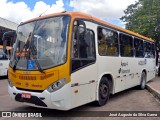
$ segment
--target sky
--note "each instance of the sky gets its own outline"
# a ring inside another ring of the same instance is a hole
[[[19,23],[27,20],[33,18],[37,17],[42,14],[43,15],[48,14],[65,11],[77,11],[89,14],[98,18],[116,25],[122,27],[124,27],[124,24],[119,18],[123,16],[124,15],[123,11],[127,8],[128,5],[133,4],[139,0],[0,0],[0,17],[7,19],[14,22]]]

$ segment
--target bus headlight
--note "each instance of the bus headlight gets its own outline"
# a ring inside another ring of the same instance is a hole
[[[12,82],[11,83],[10,79],[8,79],[8,83],[10,87],[13,87],[14,86]]]
[[[66,83],[66,78],[64,78],[54,83],[47,88],[47,91],[51,93],[52,92],[53,92],[63,87]]]

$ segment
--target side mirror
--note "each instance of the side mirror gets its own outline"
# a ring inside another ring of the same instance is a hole
[[[14,42],[15,42],[16,36],[17,36],[15,31],[9,31],[4,33],[2,38],[3,44],[3,49],[4,53],[8,54],[7,53],[6,50],[7,52],[6,47],[7,46],[13,46]],[[8,45],[8,43],[9,43],[9,44]]]
[[[84,28],[84,31],[86,31],[86,25],[84,21],[80,20],[76,20],[74,23],[74,25],[80,27]]]
[[[85,22],[83,20],[76,20],[76,21],[74,21],[74,26],[76,26],[76,30],[79,33],[76,35],[80,37],[81,36],[83,38],[85,39],[86,38],[86,25]],[[81,34],[82,32],[83,34]],[[81,34],[81,35],[80,35]],[[79,36],[80,35],[80,36]]]

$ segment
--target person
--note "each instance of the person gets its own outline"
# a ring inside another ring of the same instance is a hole
[[[115,56],[119,54],[117,52],[117,48],[115,44],[116,43],[111,43],[108,45],[107,54],[107,55],[111,56]]]

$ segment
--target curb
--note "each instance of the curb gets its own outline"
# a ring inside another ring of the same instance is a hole
[[[160,102],[160,92],[155,89],[149,85],[147,83],[146,88],[154,97],[156,97]]]

